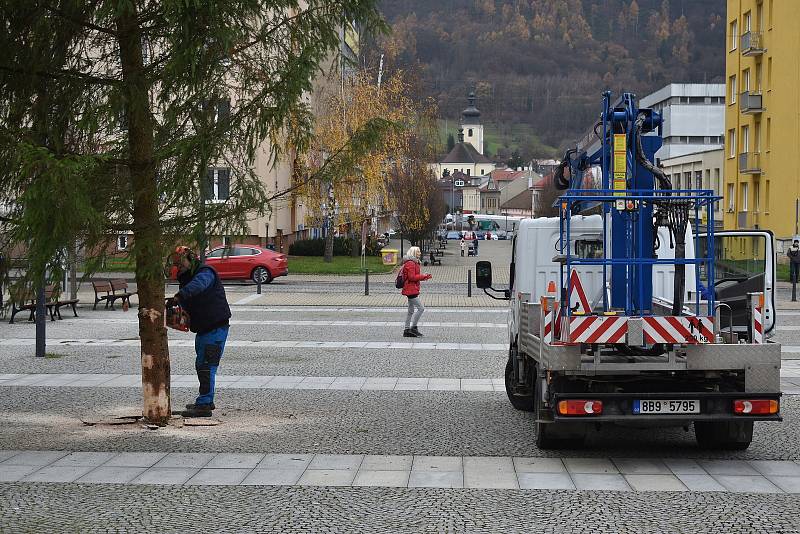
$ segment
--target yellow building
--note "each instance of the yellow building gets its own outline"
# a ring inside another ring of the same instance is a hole
[[[726,58],[726,123],[723,204],[725,229],[767,229],[773,231],[777,240],[788,240],[798,233],[797,208],[800,203],[800,70],[797,65],[800,60],[800,0],[727,0]]]

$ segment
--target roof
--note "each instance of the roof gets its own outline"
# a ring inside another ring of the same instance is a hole
[[[491,171],[490,175],[495,182],[508,182],[512,181],[525,174],[526,171],[518,171],[511,169],[498,169]]]
[[[492,161],[478,152],[472,144],[465,142],[461,142],[456,144],[452,150],[439,162],[443,164],[450,163],[469,163],[473,164],[477,163],[492,164]]]
[[[527,189],[505,202],[501,205],[501,209],[519,209],[528,210],[532,209],[532,191]]]

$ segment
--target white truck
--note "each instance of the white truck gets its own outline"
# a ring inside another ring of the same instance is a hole
[[[544,449],[580,446],[590,428],[609,423],[694,427],[697,442],[702,448],[745,449],[751,444],[754,421],[779,421],[781,346],[768,340],[775,323],[775,254],[773,235],[767,231],[715,232],[713,292],[717,303],[714,317],[694,316],[692,311],[704,303],[704,294],[698,294],[694,268],[687,270],[683,312],[677,316],[671,313],[675,265],[653,265],[653,310],[663,310],[663,316],[635,317],[600,311],[604,291],[608,297],[610,282],[599,265],[576,265],[569,274],[572,280],[570,295],[557,295],[553,290],[563,275],[563,260],[556,254],[561,233],[559,217],[521,220],[513,239],[509,288],[498,289],[510,303],[509,326],[509,353],[504,379],[509,400],[515,408],[535,413],[537,446]],[[600,215],[572,215],[569,249],[578,258],[603,257],[603,222]],[[476,284],[487,292],[492,289],[491,262],[478,262]],[[665,229],[659,230],[657,258],[674,258]],[[693,258],[696,248],[707,246],[703,236],[693,236],[689,226],[685,258]],[[571,317],[564,317],[559,300],[567,300]]]

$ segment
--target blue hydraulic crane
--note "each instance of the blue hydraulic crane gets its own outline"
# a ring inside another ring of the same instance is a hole
[[[709,240],[706,247],[694,247],[694,251],[705,250],[705,256],[686,258],[686,236],[690,218],[695,232],[700,227],[702,210],[706,210],[706,220],[713,221],[713,203],[720,199],[710,190],[695,189],[675,190],[663,170],[653,163],[655,153],[662,145],[663,118],[657,111],[638,107],[634,93],[623,93],[616,103],[612,103],[612,92],[603,92],[601,119],[593,129],[594,142],[568,150],[555,174],[555,186],[566,191],[557,201],[561,214],[561,237],[557,246],[562,262],[561,288],[563,297],[570,294],[570,274],[576,265],[602,265],[604,280],[609,280],[608,272],[610,268],[610,297],[604,292],[602,313],[623,313],[630,316],[653,316],[653,265],[674,265],[675,274],[672,316],[683,315],[686,264],[695,269],[695,295],[705,294],[708,316],[713,315],[714,305],[713,292],[705,292],[700,282],[700,274],[704,272],[708,287],[714,287],[714,245],[713,224],[709,224],[704,239]],[[603,258],[579,258],[571,251],[570,220],[572,215],[584,213],[591,210],[603,216]],[[657,258],[658,227],[668,230],[675,258]],[[589,171],[593,167],[601,170],[601,180],[598,185]],[[561,298],[567,316],[571,314],[567,298]],[[693,313],[700,315],[700,296]]]

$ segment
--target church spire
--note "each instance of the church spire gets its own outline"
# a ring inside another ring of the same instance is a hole
[[[476,97],[474,91],[471,91],[468,96],[468,100],[469,106],[462,111],[462,123],[467,124],[480,124],[480,117],[481,113],[475,105]]]

